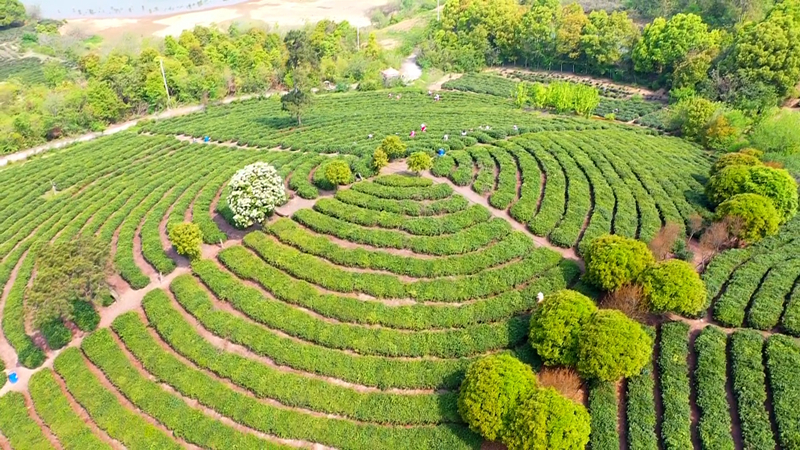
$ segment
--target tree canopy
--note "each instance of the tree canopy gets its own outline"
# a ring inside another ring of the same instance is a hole
[[[24,5],[18,0],[0,0],[0,29],[22,25],[23,25],[27,17]]]
[[[641,325],[616,310],[599,310],[593,314],[581,331],[578,341],[578,356],[577,371],[585,378],[602,380],[611,382],[640,373],[641,369],[650,361],[652,354],[653,339],[645,332]]]
[[[509,425],[509,430],[502,442],[511,450],[545,449],[550,450],[581,450],[585,449],[590,437],[590,416],[585,407],[562,396],[553,388],[542,388],[529,391],[521,400],[513,415]]]
[[[594,239],[589,245],[584,255],[586,263],[586,280],[604,290],[613,291],[636,280],[641,273],[656,261],[645,243],[637,240],[616,235],[606,235]]]
[[[575,291],[569,290],[562,290],[548,296],[538,304],[531,315],[529,337],[530,343],[545,364],[549,366],[557,365],[574,366],[577,362],[578,337],[583,326],[597,309],[593,300]]]
[[[287,201],[285,187],[282,179],[273,166],[263,162],[258,162],[247,166],[235,173],[229,184],[231,191],[227,199],[228,204],[233,214],[234,225],[241,228],[245,228],[257,223],[261,223],[278,206]]]
[[[694,316],[705,306],[706,298],[706,288],[698,273],[690,263],[679,260],[667,260],[654,265],[643,273],[640,280],[645,301],[650,310],[657,313],[672,312],[684,315]]]

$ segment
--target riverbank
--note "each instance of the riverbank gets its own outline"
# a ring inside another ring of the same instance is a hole
[[[125,14],[126,8],[120,7],[121,13],[112,17],[85,17],[81,15],[68,21],[62,29],[63,34],[72,33],[76,30],[84,34],[95,34],[111,41],[122,38],[178,35],[184,30],[192,29],[197,25],[208,26],[215,25],[225,28],[233,23],[270,25],[279,28],[295,28],[327,19],[338,21],[347,21],[358,28],[370,25],[369,13],[373,9],[387,4],[390,0],[362,0],[355,2],[347,0],[250,0],[240,3],[228,4],[195,11],[142,16],[141,11],[131,7],[128,15]]]

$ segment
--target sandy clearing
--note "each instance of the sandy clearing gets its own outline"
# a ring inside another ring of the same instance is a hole
[[[184,30],[190,29],[197,25],[208,26],[234,20],[244,17],[244,12],[234,8],[216,8],[211,10],[181,14],[153,21],[153,23],[166,26],[166,28],[161,29],[152,34],[156,36],[163,37],[173,35],[178,35]]]

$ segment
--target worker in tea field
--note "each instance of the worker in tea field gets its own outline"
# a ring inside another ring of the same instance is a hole
[[[426,132],[427,126],[426,128],[426,124],[422,123],[420,128],[422,133]]]

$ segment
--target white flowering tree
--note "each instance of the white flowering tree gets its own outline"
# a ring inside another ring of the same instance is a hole
[[[257,162],[247,166],[235,173],[229,184],[231,192],[227,199],[228,204],[233,214],[233,219],[237,227],[246,228],[256,223],[260,223],[278,206],[287,201],[283,180],[273,166],[263,162]]]

